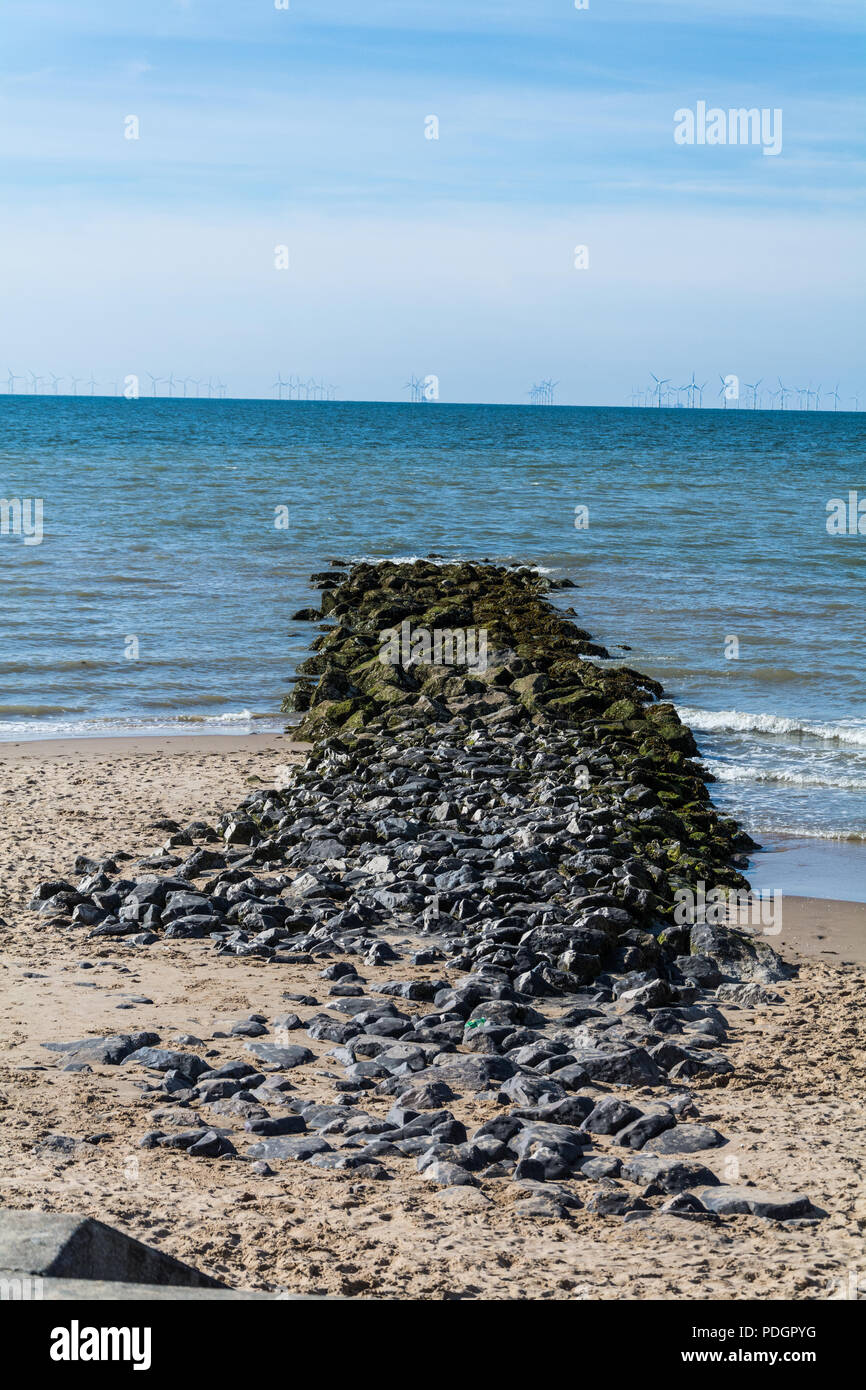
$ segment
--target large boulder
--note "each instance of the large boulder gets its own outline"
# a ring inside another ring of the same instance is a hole
[[[720,973],[729,980],[769,984],[790,979],[795,972],[793,967],[786,965],[763,937],[722,926],[700,923],[691,928],[690,939],[691,953],[708,957],[716,963]]]

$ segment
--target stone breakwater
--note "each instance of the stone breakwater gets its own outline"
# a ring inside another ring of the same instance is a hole
[[[752,841],[712,806],[694,742],[657,683],[626,667],[597,664],[607,653],[546,598],[553,585],[526,567],[381,563],[319,574],[322,607],[296,616],[325,623],[290,697],[313,749],[282,786],[257,790],[215,825],[173,826],[163,853],[125,874],[119,858],[76,862],[82,881],[41,883],[31,906],[57,924],[129,953],[166,939],[209,938],[221,957],[257,957],[272,970],[307,967],[327,994],[285,993],[292,1011],[273,1018],[253,1010],[213,1047],[194,1037],[168,1049],[154,1032],[50,1045],[68,1067],[119,1065],[146,1069],[145,1095],[160,1102],[140,1142],[202,1158],[249,1161],[264,1179],[276,1164],[300,1162],[370,1180],[416,1174],[444,1188],[520,1183],[529,1209],[564,1216],[583,1205],[602,1216],[650,1216],[655,1208],[696,1219],[741,1212],[799,1221],[819,1218],[806,1197],[723,1183],[709,1163],[726,1138],[700,1121],[696,1095],[728,1077],[726,1009],[782,1002],[767,986],[791,973],[764,939],[720,925],[680,923],[674,908],[677,891],[746,887],[738,866]],[[486,634],[484,670],[383,658],[383,646],[408,623],[413,632],[472,630]],[[251,1056],[222,1059],[236,1038]],[[318,1051],[291,1040],[303,1032]]]

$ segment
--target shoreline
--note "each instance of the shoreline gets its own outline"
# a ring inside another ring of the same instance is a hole
[[[751,855],[746,874],[756,893],[779,891],[786,901],[795,900],[835,903],[841,906],[866,904],[866,842],[853,842],[819,837],[811,838],[780,832],[759,836],[762,848]],[[159,756],[252,754],[300,756],[313,746],[294,737],[295,729],[289,725],[284,732],[236,734],[190,733],[139,735],[100,735],[83,737],[0,741],[0,766],[19,764],[49,764],[68,761],[126,760],[142,756]]]
[[[69,738],[50,738],[35,740],[0,741],[0,762],[38,761],[54,761],[64,758],[99,758],[110,756],[119,758],[159,753],[214,753],[263,752],[273,749],[296,751],[308,746],[291,739],[286,733],[208,734],[180,734],[104,735]]]
[[[239,760],[264,761],[263,775],[284,759],[299,760],[313,746],[284,735],[254,734],[238,736],[185,734],[153,737],[102,736],[85,739],[49,739],[18,744],[0,743],[0,766],[35,768],[66,765],[70,776],[75,776],[82,764],[110,779],[113,767],[122,772],[119,781],[127,796],[130,779],[139,765],[147,767],[155,760],[169,772],[173,764],[195,763],[200,759],[227,761],[231,778]],[[841,959],[866,965],[866,903],[851,898],[783,892],[783,926],[778,940],[782,953],[793,952],[798,958],[809,959],[838,953]],[[753,883],[762,876],[754,874],[754,866],[774,861],[781,850],[766,850],[752,860],[747,876]],[[213,775],[200,770],[199,782],[209,781]],[[59,859],[52,870],[59,874],[65,871]],[[172,779],[176,787],[183,787],[184,779]],[[62,852],[62,839],[57,847]]]
[[[772,893],[776,889],[787,897],[804,897],[866,905],[866,841],[803,836],[776,832],[773,836],[767,835],[762,839],[762,849],[751,858],[746,873],[756,892]]]

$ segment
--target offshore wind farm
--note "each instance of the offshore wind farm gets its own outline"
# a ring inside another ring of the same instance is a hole
[[[90,371],[89,376],[59,375],[50,370],[39,375],[31,370],[18,372],[8,367],[4,394],[20,396],[71,396],[213,400],[274,399],[287,402],[333,402],[343,399],[361,401],[362,397],[342,396],[338,386],[320,377],[277,371],[275,380],[249,395],[236,392],[215,372],[200,378],[168,373],[121,373],[99,382]],[[840,381],[829,387],[810,377],[803,385],[763,376],[750,383],[735,373],[709,375],[700,382],[695,371],[681,383],[676,376],[658,376],[650,371],[648,383],[634,387],[621,403],[637,409],[727,409],[859,412],[862,392],[845,393],[840,391]],[[507,405],[605,407],[621,402],[582,400],[579,378],[557,380],[547,377],[534,382],[521,398],[489,403]],[[412,403],[425,404],[448,399],[440,394],[439,377],[419,377],[413,372],[393,395],[394,384],[383,383],[383,394],[375,399],[382,403],[407,399]],[[558,400],[556,394],[561,385],[569,398]],[[455,398],[452,404],[484,404]],[[435,392],[429,382],[436,381]]]

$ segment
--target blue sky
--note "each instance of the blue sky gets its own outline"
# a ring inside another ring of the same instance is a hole
[[[592,0],[586,12],[566,0],[291,0],[290,11],[275,10],[273,0],[5,1],[0,58],[0,175],[3,181],[3,368],[115,379],[129,372],[223,377],[233,395],[268,394],[277,370],[334,381],[345,399],[399,399],[408,373],[439,375],[443,400],[521,400],[534,379],[556,377],[565,403],[622,403],[649,375],[811,378],[866,397],[863,351],[863,9],[855,0]],[[784,139],[778,159],[757,148],[675,145],[673,112],[701,100],[720,107],[782,108]],[[273,268],[277,244],[289,245],[290,270]],[[576,244],[589,246],[589,270],[573,268]],[[140,120],[140,140],[123,139],[124,117]],[[439,140],[423,138],[428,115],[439,117]]]

